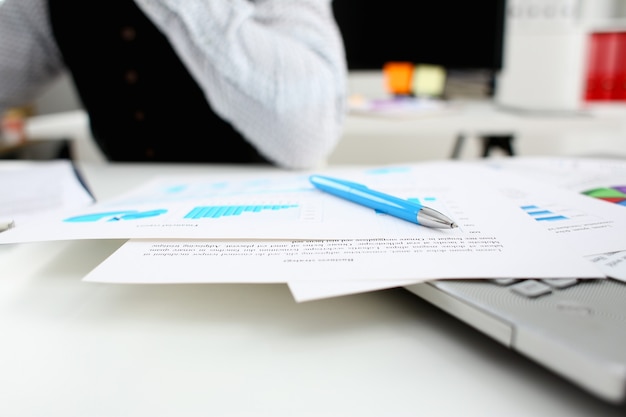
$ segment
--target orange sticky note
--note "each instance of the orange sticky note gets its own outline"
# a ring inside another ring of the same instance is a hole
[[[397,95],[410,95],[412,92],[412,86],[414,70],[414,64],[409,62],[389,62],[383,65],[383,72],[387,91],[392,94]]]

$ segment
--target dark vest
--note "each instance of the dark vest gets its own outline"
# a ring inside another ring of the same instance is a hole
[[[54,36],[73,79],[82,103],[89,114],[92,133],[102,151],[111,161],[208,162],[265,162],[252,146],[229,124],[214,113],[201,90],[184,66],[165,37],[140,10],[132,0],[90,1],[81,0],[49,0],[49,14]]]

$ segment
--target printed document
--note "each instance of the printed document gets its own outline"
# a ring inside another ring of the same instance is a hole
[[[158,178],[118,198],[97,203],[87,208],[69,211],[60,216],[48,216],[33,226],[16,228],[0,236],[0,242],[9,243],[46,240],[150,238],[161,239],[333,239],[360,238],[411,237],[424,233],[423,228],[398,219],[387,219],[371,210],[326,194],[314,188],[308,181],[309,174],[281,171],[277,171],[271,175],[213,175],[189,177],[168,177]],[[361,170],[340,170],[331,172],[334,176],[361,183],[402,198],[421,200],[431,207],[460,218],[460,207],[481,217],[492,217],[487,211],[496,211],[498,203],[482,180],[486,169],[469,166],[442,164],[426,164],[426,166],[377,168]],[[465,222],[466,231],[472,224]]]
[[[0,223],[12,222],[18,228],[37,221],[44,215],[58,215],[65,210],[74,209],[87,206],[95,200],[80,181],[71,163],[66,160],[56,160],[54,161],[1,161],[0,166],[0,182],[3,186],[0,196]]]

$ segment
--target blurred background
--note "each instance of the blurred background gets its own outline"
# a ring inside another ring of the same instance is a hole
[[[345,43],[349,73],[349,111],[342,140],[329,160],[330,164],[393,163],[448,158],[466,159],[515,155],[578,155],[626,157],[626,0],[503,0],[415,2],[396,0],[333,0],[333,10]],[[31,105],[3,116],[4,139],[0,146],[0,158],[50,159],[60,157],[102,162],[103,158],[90,139],[88,122],[70,79],[65,75]]]

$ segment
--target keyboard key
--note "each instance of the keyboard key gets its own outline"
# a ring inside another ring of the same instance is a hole
[[[506,286],[513,284],[520,281],[520,279],[508,278],[499,278],[497,279],[492,279],[491,281],[497,285]]]
[[[516,293],[530,298],[535,298],[547,294],[551,293],[552,290],[550,286],[538,281],[534,280],[525,280],[510,287],[512,291]]]
[[[540,281],[548,285],[553,288],[558,289],[562,289],[570,287],[577,284],[578,283],[578,279],[572,278],[556,278],[552,279],[543,279]]]

